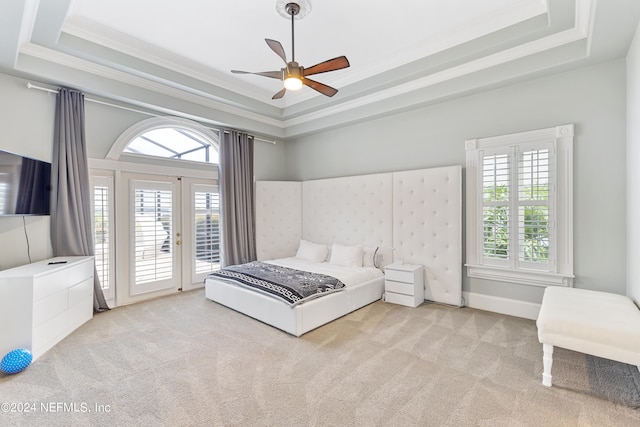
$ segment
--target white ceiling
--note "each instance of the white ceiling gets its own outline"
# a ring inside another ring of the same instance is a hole
[[[110,46],[116,42],[120,51],[138,55],[150,54],[174,62],[185,60],[207,72],[213,71],[216,78],[233,86],[234,90],[263,101],[282,88],[282,84],[276,80],[252,76],[234,76],[229,74],[230,68],[253,71],[279,70],[284,64],[267,46],[264,38],[280,40],[291,60],[291,22],[276,12],[276,0],[258,0],[248,1],[226,0],[209,1],[195,0],[168,1],[140,0],[133,2],[129,0],[72,0],[63,31]],[[312,3],[308,15],[296,22],[297,61],[308,66],[345,54],[353,65],[350,70],[324,75],[322,79],[338,86],[344,86],[421,58],[433,53],[543,13],[545,9],[541,0],[501,0],[471,1],[465,0],[443,1],[405,0],[403,8],[381,7],[356,1],[332,0],[319,0]],[[313,91],[306,90],[290,93],[277,105],[289,105],[316,95]]]
[[[407,0],[393,3],[376,0],[310,0],[310,13],[295,22],[296,60],[305,67],[345,54],[352,67],[318,75],[313,78],[340,90],[330,99],[306,87],[296,92],[288,91],[282,100],[271,100],[271,96],[282,88],[280,81],[253,75],[233,75],[230,70],[262,71],[279,70],[284,63],[265,43],[264,38],[279,40],[291,60],[291,22],[276,11],[287,0],[4,0],[0,7],[0,67],[7,72],[32,78],[41,83],[72,86],[93,95],[209,122],[247,129],[284,140],[376,116],[417,107],[547,73],[624,56],[640,16],[639,0]]]

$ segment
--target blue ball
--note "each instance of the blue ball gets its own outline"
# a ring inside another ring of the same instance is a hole
[[[14,374],[22,371],[27,368],[32,361],[32,355],[30,351],[24,348],[19,348],[11,351],[5,355],[0,363],[0,370],[8,374]]]

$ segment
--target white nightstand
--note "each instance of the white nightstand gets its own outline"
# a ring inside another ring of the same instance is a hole
[[[416,307],[424,302],[424,269],[422,265],[402,264],[391,264],[385,267],[385,301],[388,302],[412,307]]]

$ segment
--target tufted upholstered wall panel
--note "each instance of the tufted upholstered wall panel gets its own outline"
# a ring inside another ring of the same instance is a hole
[[[392,177],[389,173],[306,181],[302,183],[302,215],[303,221],[302,234],[304,239],[315,242],[328,244],[337,243],[350,245],[361,244],[374,247],[378,246],[390,248],[392,241]]]
[[[301,238],[302,228],[302,183],[298,182],[270,181],[257,181],[256,186],[256,247],[258,260],[278,259],[295,255]]]
[[[453,166],[393,173],[393,214],[394,218],[393,235],[393,244],[396,258],[401,258],[405,263],[425,265],[425,299],[458,306],[462,304],[462,169],[459,165]]]
[[[300,238],[320,243],[364,244],[368,246],[381,246],[384,257],[382,265],[392,262],[391,247],[395,248],[395,258],[402,258],[405,263],[425,265],[425,299],[457,306],[462,305],[462,170],[461,165],[420,170],[296,182],[258,182],[256,187],[257,201],[257,231],[258,259],[278,258],[295,255]]]

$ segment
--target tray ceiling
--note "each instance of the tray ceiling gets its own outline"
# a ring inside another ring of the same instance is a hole
[[[183,0],[179,2],[164,0],[5,0],[0,8],[7,21],[0,29],[0,65],[4,70],[49,84],[71,86],[97,96],[217,124],[244,128],[283,140],[369,118],[438,102],[511,82],[597,61],[624,56],[640,16],[640,2],[629,0],[478,0],[405,0],[401,3],[330,0],[312,0],[309,14],[295,23],[296,61],[307,67],[335,56],[346,55],[352,65],[347,69],[316,75],[314,79],[339,89],[339,93],[330,99],[306,87],[296,92],[288,91],[282,100],[271,100],[271,96],[283,87],[280,81],[259,76],[230,74],[231,69],[254,71],[280,70],[284,63],[265,43],[265,37],[280,41],[291,60],[291,22],[276,12],[276,0]]]

